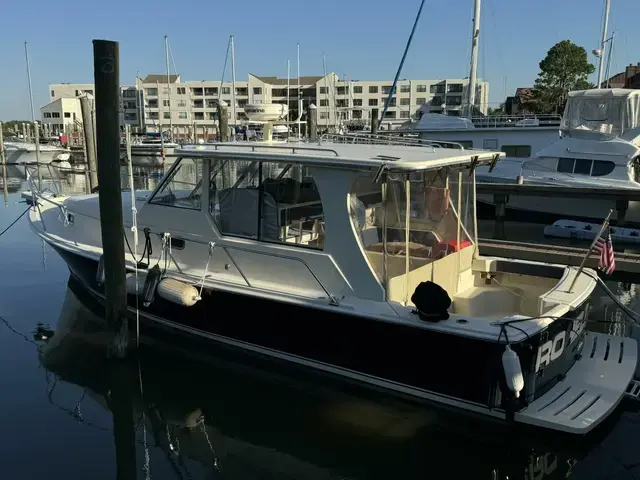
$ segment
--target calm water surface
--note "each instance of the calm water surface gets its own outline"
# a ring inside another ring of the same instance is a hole
[[[496,424],[368,392],[316,375],[270,370],[256,363],[243,362],[171,342],[170,346],[156,339],[145,339],[136,356],[122,363],[105,358],[106,334],[100,329],[100,309],[71,281],[65,263],[32,233],[24,216],[0,241],[0,479],[107,479],[120,478],[181,479],[421,479],[457,478],[478,479],[539,479],[582,478],[623,479],[640,478],[640,416],[630,403],[589,438],[581,440],[529,430],[514,432]],[[611,321],[596,326],[601,330],[631,334],[635,331],[619,323],[625,318],[602,292],[595,292],[592,318]],[[0,205],[0,232],[26,209],[18,190],[28,188],[16,180],[11,185],[7,206]],[[609,285],[633,310],[640,310],[635,288],[613,282]],[[158,172],[143,172],[135,187],[152,188]],[[65,188],[80,192],[84,187],[83,175],[67,180]],[[54,337],[43,341],[41,333],[54,329]],[[463,352],[457,353],[449,361],[465,361]],[[407,368],[438,368],[438,365],[412,365]]]

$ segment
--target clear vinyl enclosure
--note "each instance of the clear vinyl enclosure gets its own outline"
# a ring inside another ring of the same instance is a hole
[[[474,189],[475,176],[467,169],[442,168],[442,169],[408,173],[390,173],[376,183],[372,174],[358,177],[352,189],[350,203],[352,221],[358,238],[377,277],[386,288],[388,299],[407,304],[415,284],[438,277],[440,284],[451,294],[455,294],[459,273],[469,268],[476,242],[476,225]],[[437,264],[446,263],[446,268],[436,272]],[[463,249],[471,255],[459,255]]]

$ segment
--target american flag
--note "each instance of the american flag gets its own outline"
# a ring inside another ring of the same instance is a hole
[[[615,269],[615,259],[610,232],[607,228],[606,234],[599,237],[596,241],[593,248],[599,252],[600,256],[598,268],[606,274],[609,275],[613,273]]]

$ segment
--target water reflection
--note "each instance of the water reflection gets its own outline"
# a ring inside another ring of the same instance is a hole
[[[580,456],[580,445],[569,446],[571,442],[533,437],[529,431],[511,432],[484,421],[428,409],[381,395],[373,395],[326,378],[311,377],[306,373],[265,370],[257,363],[208,352],[173,340],[170,345],[156,338],[144,340],[137,357],[123,363],[105,358],[107,336],[100,326],[99,308],[75,282],[71,281],[54,335],[40,348],[40,361],[59,382],[68,382],[85,389],[76,404],[65,409],[70,421],[92,422],[81,414],[91,403],[113,413],[113,428],[106,421],[94,426],[114,433],[119,471],[127,478],[141,477],[174,479],[193,478],[307,478],[346,479],[408,478],[539,479],[564,478]]]

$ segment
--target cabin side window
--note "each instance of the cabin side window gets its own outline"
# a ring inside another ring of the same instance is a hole
[[[311,248],[322,249],[324,237],[324,218],[322,204],[314,179],[309,175],[306,168],[299,165],[271,162],[224,160],[211,161],[210,196],[209,211],[220,231],[224,235]]]
[[[615,163],[610,161],[594,160],[569,158],[559,158],[558,160],[557,171],[563,173],[569,173],[594,176],[604,176],[613,172],[615,168]]]
[[[201,210],[201,204],[203,165],[200,159],[183,158],[177,166],[173,170],[170,177],[165,180],[161,188],[154,194],[149,203],[194,210]]]
[[[531,156],[531,145],[501,145],[501,151],[504,152],[507,157],[523,158],[527,158]]]

